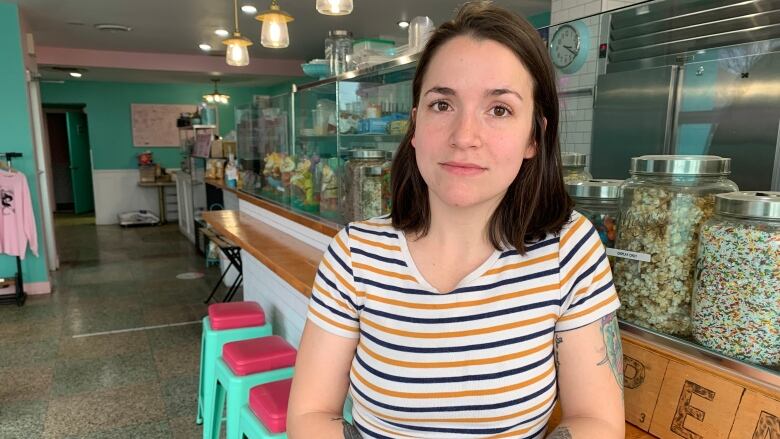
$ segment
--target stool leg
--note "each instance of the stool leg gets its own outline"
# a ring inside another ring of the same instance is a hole
[[[212,411],[205,415],[203,425],[203,439],[219,439],[222,421],[222,417],[225,406],[226,390],[218,380],[215,385],[214,405],[208,408]]]
[[[202,331],[201,344],[200,366],[199,369],[199,383],[198,394],[196,424],[201,425],[203,422],[203,415],[204,393],[205,388],[203,382],[206,375],[204,374],[205,362],[205,347],[206,349],[205,341],[205,331],[206,330]]]
[[[206,300],[205,299],[204,304],[208,304],[215,294],[223,280],[230,268],[230,266],[228,266],[222,273],[219,279],[213,288],[210,294]]]

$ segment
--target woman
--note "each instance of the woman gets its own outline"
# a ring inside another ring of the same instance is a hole
[[[563,420],[548,438],[623,438],[622,351],[614,312],[619,306],[605,252],[591,223],[573,210],[562,181],[558,136],[558,105],[553,71],[542,40],[529,24],[512,13],[486,3],[469,3],[433,34],[421,56],[413,84],[414,103],[409,130],[397,153],[392,168],[393,210],[389,217],[348,224],[331,242],[318,271],[299,352],[288,414],[288,433],[293,439],[355,437],[340,416],[347,390],[354,401],[354,425],[363,437],[475,438],[480,437],[542,438],[552,409],[559,398]]]

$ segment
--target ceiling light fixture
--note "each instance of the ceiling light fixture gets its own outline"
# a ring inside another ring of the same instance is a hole
[[[122,25],[114,24],[95,24],[95,28],[102,31],[115,32],[128,32],[132,30],[132,27]]]
[[[255,17],[258,21],[262,21],[261,38],[261,45],[268,48],[285,48],[289,46],[289,35],[287,23],[295,19],[288,13],[281,10],[276,0],[272,0],[269,10],[264,11]]]
[[[234,0],[234,22],[235,26],[232,38],[227,39],[223,41],[223,44],[227,45],[226,58],[226,64],[233,66],[245,66],[249,64],[250,60],[249,58],[248,47],[253,44],[248,38],[241,36],[239,29],[237,0]]]
[[[242,11],[247,14],[255,14],[257,13],[257,9],[255,6],[251,5],[243,5],[241,8]]]
[[[229,36],[230,34],[228,30],[220,28],[220,29],[215,30],[214,33],[215,34],[220,37],[225,38]]]
[[[316,0],[316,8],[318,12],[325,15],[336,16],[347,15],[351,13],[353,9],[353,0]]]
[[[69,71],[69,75],[74,78],[81,78],[83,76],[82,73],[74,71],[70,72]]]
[[[212,48],[212,46],[208,44],[204,43],[200,43],[198,47],[203,51],[210,51]]]
[[[400,20],[402,21],[398,21],[397,24],[401,29],[407,29],[409,26],[409,22],[404,20]]]
[[[229,95],[221,94],[218,90],[217,85],[220,79],[212,79],[212,82],[214,82],[214,90],[212,93],[203,95],[203,100],[208,103],[227,104],[229,101]]]

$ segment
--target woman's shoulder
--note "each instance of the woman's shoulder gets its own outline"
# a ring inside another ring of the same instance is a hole
[[[382,216],[359,221],[349,222],[340,232],[344,239],[349,239],[352,245],[370,245],[376,243],[382,243],[386,245],[398,245],[399,233],[403,233],[392,226],[392,220],[387,216]]]

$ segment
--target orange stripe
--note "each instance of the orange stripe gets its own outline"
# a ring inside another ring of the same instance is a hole
[[[393,436],[390,437],[403,437],[414,438],[414,436],[411,436],[394,431],[389,430],[379,426],[365,418],[366,417],[361,416],[361,421],[369,425],[375,429],[389,434]]]
[[[572,314],[568,314],[560,318],[559,321],[565,321],[577,318],[583,315],[585,315],[610,304],[614,301],[618,299],[618,297],[616,294],[612,294],[606,299],[586,309]]]
[[[314,284],[314,288],[332,301],[338,304],[342,308],[349,313],[353,314],[355,310],[351,309],[341,298],[336,298],[332,295],[326,290],[315,280]]]
[[[486,390],[472,390],[445,392],[425,392],[421,393],[403,392],[388,390],[371,383],[360,375],[353,366],[352,372],[357,379],[365,386],[378,393],[388,396],[400,398],[421,399],[448,398],[454,398],[496,395],[512,391],[519,390],[542,380],[555,371],[555,367],[551,366],[547,371],[535,377],[519,383]]]
[[[331,264],[328,262],[326,258],[322,258],[322,262],[333,274],[341,284],[351,292],[355,294],[355,289],[353,285],[346,281],[339,273],[335,271]]]
[[[335,239],[337,243],[341,248],[344,253],[351,259],[351,252],[349,248],[345,245],[340,236],[341,235],[336,235]]]
[[[387,228],[391,227],[391,223],[385,223],[387,224],[373,222],[367,221],[359,221],[358,224],[366,225],[370,226],[383,228]]]
[[[393,272],[373,267],[369,265],[356,262],[353,262],[353,268],[358,268],[362,269],[393,278],[403,280],[408,280],[413,282],[417,282],[416,278],[412,276]]]
[[[332,325],[345,330],[352,332],[358,333],[360,329],[351,327],[335,321],[321,314],[315,309],[311,306],[309,306],[309,311],[320,319]]]
[[[554,391],[548,398],[540,403],[528,408],[515,413],[500,416],[480,418],[404,418],[387,415],[365,407],[369,411],[381,419],[386,419],[396,421],[411,423],[482,423],[503,421],[523,416],[537,410],[550,402],[554,398]]]
[[[576,292],[572,298],[572,302],[574,302],[588,291],[591,285],[595,284],[605,277],[606,275],[610,273],[610,268],[608,265],[604,270],[595,276],[593,278],[590,285],[584,287]]]
[[[463,367],[481,365],[492,364],[519,359],[548,348],[552,345],[552,342],[547,342],[533,348],[518,352],[495,357],[469,360],[443,362],[418,362],[402,361],[383,356],[371,350],[361,341],[359,347],[370,356],[380,362],[396,366],[410,368],[440,368]]]
[[[583,255],[575,265],[569,269],[568,274],[561,281],[561,285],[565,285],[568,281],[573,276],[577,273],[577,270],[583,266],[597,249],[602,245],[600,241],[595,241],[592,246],[585,255]]]
[[[390,245],[370,240],[353,235],[352,234],[351,239],[352,239],[365,244],[376,247],[392,251],[396,251],[400,252],[401,250],[400,246]]]
[[[558,258],[558,253],[554,252],[547,255],[521,262],[512,264],[508,264],[502,267],[497,268],[489,270],[482,275],[484,276],[491,275],[507,271],[532,265],[549,260]]]
[[[436,303],[417,303],[398,300],[370,294],[365,295],[367,298],[374,301],[392,305],[415,309],[433,309],[431,310],[446,309],[463,308],[493,303],[504,300],[513,299],[542,292],[551,291],[559,289],[559,284],[550,284],[521,291],[503,294],[482,299],[453,303],[438,304]]]
[[[562,236],[559,242],[559,248],[563,248],[566,243],[571,237],[575,235],[577,230],[585,223],[585,216],[581,216],[567,232],[564,236]]]
[[[517,437],[518,435],[526,433],[539,427],[543,423],[547,422],[548,418],[538,421],[534,424],[528,427],[521,429],[502,433],[497,435],[489,436],[488,439],[496,439],[510,437]]]
[[[542,322],[549,319],[556,319],[559,317],[554,314],[547,314],[542,316],[518,322],[514,322],[495,326],[470,330],[446,332],[438,332],[432,333],[405,331],[383,326],[369,320],[365,315],[361,318],[361,322],[383,332],[396,335],[413,338],[431,339],[450,338],[469,336],[484,334],[492,334],[499,331],[514,329]]]

